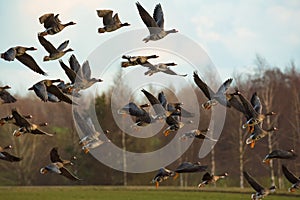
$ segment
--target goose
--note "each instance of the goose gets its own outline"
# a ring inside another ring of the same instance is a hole
[[[59,155],[57,151],[57,148],[53,148],[50,152],[50,157],[51,163],[46,166],[41,168],[40,171],[41,174],[45,174],[49,172],[55,173],[66,177],[67,178],[73,181],[74,181],[83,180],[74,175],[66,168],[65,169],[65,165],[73,163],[70,161],[66,160],[62,160]]]
[[[159,182],[160,183],[165,180],[166,180],[170,177],[174,177],[176,173],[175,172],[165,168],[160,168],[155,176],[152,180],[151,183],[155,183],[156,184],[156,188],[160,187],[159,186]]]
[[[185,77],[188,75],[186,74],[178,74],[169,68],[169,66],[175,66],[178,64],[174,63],[159,63],[154,65],[148,62],[145,63],[141,65],[148,68],[148,71],[145,72],[144,75],[152,76],[154,74],[160,72],[170,75],[174,75],[178,76]]]
[[[118,13],[117,13],[113,16],[112,17],[113,11],[111,10],[96,10],[98,17],[103,18],[103,23],[104,27],[98,29],[98,33],[102,33],[115,31],[116,30],[122,27],[126,26],[130,26],[130,24],[126,22],[127,23],[121,23],[121,22],[118,16]]]
[[[155,7],[153,15],[153,17],[143,8],[139,2],[137,2],[136,5],[140,16],[142,20],[147,27],[150,33],[150,35],[142,40],[146,43],[151,40],[154,41],[159,40],[171,33],[175,33],[179,32],[175,29],[168,30],[164,30],[164,15],[162,9],[161,4],[157,4]]]
[[[173,171],[177,174],[174,177],[175,180],[177,178],[179,173],[192,173],[203,172],[207,170],[208,166],[206,165],[201,165],[201,163],[199,162],[194,163],[188,162],[184,162],[182,163]]]
[[[43,59],[43,61],[47,61],[54,60],[61,58],[63,56],[68,52],[70,52],[74,50],[70,48],[66,50],[63,50],[68,46],[69,40],[68,40],[64,42],[57,48],[56,48],[47,40],[42,36],[38,36],[38,39],[40,43],[45,49],[49,54],[49,56],[45,56]]]
[[[41,36],[52,35],[56,34],[61,31],[66,27],[71,25],[75,25],[76,23],[71,21],[71,22],[65,24],[61,24],[61,22],[58,17],[60,15],[58,14],[54,15],[53,13],[49,13],[45,14],[40,17],[39,16],[39,21],[42,25],[43,23],[46,30],[38,34]]]
[[[61,101],[63,101],[70,104],[76,105],[78,104],[74,102],[66,95],[55,85],[53,83],[57,82],[61,82],[61,80],[59,79],[52,80],[48,79],[43,80],[38,82],[28,89],[29,90],[33,90],[35,93],[42,101],[47,102],[49,99],[49,95],[50,93],[50,98],[54,98],[51,95],[51,94],[58,98]]]
[[[186,110],[182,107],[183,103],[172,103],[168,102],[166,97],[163,91],[162,91],[158,94],[158,98],[157,98],[161,104],[167,111],[171,112],[172,117],[173,116],[177,116],[187,118],[191,118],[195,116],[195,114],[190,112]]]
[[[264,163],[269,164],[271,159],[277,158],[278,159],[285,159],[292,160],[296,159],[297,155],[293,149],[287,151],[285,150],[277,149],[275,150],[274,150],[268,154],[267,154],[263,160]]]
[[[40,74],[45,75],[47,75],[47,73],[42,70],[33,58],[33,57],[26,53],[26,51],[31,51],[38,50],[34,47],[30,47],[16,46],[17,47],[12,47],[7,50],[6,52],[2,53],[1,54],[1,58],[7,61],[13,61],[15,58],[23,64],[28,67],[33,71]]]
[[[0,87],[0,104],[9,103],[13,103],[17,101],[16,98],[15,98],[7,91],[6,90],[11,88],[11,87],[7,85],[3,87]]]
[[[166,110],[165,109],[159,100],[152,94],[144,89],[140,90],[142,91],[152,106],[155,112],[156,116],[154,116],[154,118],[159,119],[165,118],[171,115],[171,112],[170,112]]]
[[[253,126],[255,127],[255,125],[261,125],[264,119],[268,116],[274,115],[277,113],[273,112],[268,112],[264,114],[262,112],[262,107],[261,102],[255,91],[252,96],[250,102],[248,101],[240,91],[237,91],[237,95],[238,95],[241,101],[244,108],[244,112],[243,112],[247,120],[247,122],[242,125],[242,128],[248,128],[250,131],[250,133],[254,131]]]
[[[53,136],[53,134],[50,134],[39,129],[40,126],[47,126],[47,123],[37,124],[32,123],[28,121],[25,117],[20,114],[16,108],[12,109],[12,115],[15,121],[15,123],[14,124],[20,128],[16,130],[12,134],[16,137],[18,137],[27,133],[30,133],[36,135],[42,135]]]
[[[287,190],[290,192],[294,192],[297,190],[295,189],[300,189],[300,177],[296,177],[293,173],[289,171],[287,167],[284,165],[282,165],[282,171],[287,180],[291,183],[292,183],[292,186]]]
[[[22,158],[14,156],[4,150],[8,149],[12,149],[12,145],[7,145],[9,146],[1,147],[0,145],[0,159],[3,160],[11,162],[18,162],[22,160]]]
[[[146,126],[150,124],[155,122],[156,120],[153,116],[149,114],[149,112],[144,109],[150,106],[149,104],[144,104],[139,106],[134,103],[135,102],[131,102],[129,103],[120,109],[118,110],[118,114],[128,114],[135,117],[135,124],[131,127],[138,126]]]
[[[181,139],[183,141],[189,139],[187,138],[191,138],[194,139],[192,138],[203,139],[201,140],[205,139],[215,142],[217,142],[217,140],[213,139],[206,135],[206,134],[209,130],[210,129],[205,129],[201,130],[197,129],[193,129],[195,130],[192,130],[183,134],[179,139]]]
[[[206,83],[201,80],[197,73],[198,72],[194,72],[193,77],[194,77],[194,81],[208,99],[208,101],[202,104],[202,107],[207,110],[208,110],[213,106],[219,103],[225,106],[230,107],[230,104],[229,104],[225,93],[228,89],[233,80],[232,78],[227,79],[219,88],[217,92],[214,92]]]
[[[110,140],[104,140],[100,139],[100,137],[101,133],[97,131],[96,130],[93,123],[92,122],[91,118],[87,118],[85,121],[85,118],[81,116],[81,114],[76,110],[74,110],[74,117],[81,131],[85,136],[80,139],[79,143],[82,147],[82,150],[87,154],[90,150],[100,146],[101,145],[106,142],[110,142]],[[108,133],[109,132],[108,130],[104,133]]]
[[[184,123],[179,121],[174,117],[170,115],[171,116],[169,116],[165,118],[165,122],[166,122],[168,126],[163,132],[164,136],[167,136],[172,132],[178,131],[180,129],[184,126]]]
[[[211,174],[208,172],[204,174],[202,178],[202,181],[199,185],[198,183],[198,188],[204,187],[206,185],[217,182],[219,179],[223,179],[227,177],[228,175],[228,173],[224,173],[219,175],[215,175]]]
[[[87,89],[93,85],[98,82],[102,82],[103,80],[95,78],[91,78],[91,69],[88,61],[85,61],[82,65],[82,67],[79,63],[74,54],[72,54],[69,59],[69,61],[70,67],[69,67],[61,60],[59,60],[59,62],[61,66],[70,80],[74,87],[76,93],[76,89],[79,90]]]
[[[127,59],[127,61],[121,62],[121,67],[125,68],[130,66],[141,65],[142,65],[148,62],[148,59],[152,59],[160,57],[156,55],[144,56],[135,56],[123,55],[122,57],[123,59]]]
[[[254,147],[256,143],[256,141],[257,141],[263,138],[269,134],[275,132],[273,131],[278,131],[278,128],[274,127],[274,126],[268,129],[264,130],[261,125],[260,123],[260,125],[256,124],[257,125],[254,125],[253,131],[251,135],[246,139],[246,143],[248,146],[249,144],[251,148],[255,148]]]
[[[275,192],[276,186],[272,186],[269,188],[265,188],[262,186],[253,178],[245,171],[243,173],[244,177],[252,188],[257,192],[253,194],[252,193],[251,198],[253,200],[260,200],[271,193]]]

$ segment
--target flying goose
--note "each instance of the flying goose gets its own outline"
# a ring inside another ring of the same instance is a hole
[[[170,33],[174,33],[179,32],[175,29],[173,29],[165,31],[164,28],[164,15],[162,9],[161,4],[157,4],[154,10],[153,17],[151,17],[149,13],[143,8],[139,2],[136,3],[136,4],[139,14],[142,19],[144,23],[147,27],[150,33],[150,35],[142,40],[145,42],[145,43],[151,40],[154,41],[161,39],[168,35]]]
[[[111,10],[96,10],[98,17],[103,18],[103,23],[104,27],[98,29],[98,33],[102,33],[115,31],[116,30],[122,27],[126,26],[130,26],[130,24],[126,22],[127,23],[121,23],[121,22],[118,16],[118,13],[117,13],[113,16],[112,17],[113,11]]]
[[[263,121],[266,117],[267,116],[277,114],[274,112],[270,112],[263,114],[262,111],[262,107],[261,102],[256,92],[252,95],[250,102],[247,100],[241,92],[237,91],[237,95],[238,95],[241,101],[244,108],[244,112],[243,113],[245,116],[247,120],[247,122],[242,125],[242,128],[248,128],[250,131],[250,133],[254,131],[253,126],[255,127],[255,125],[261,125]]]
[[[42,135],[53,136],[53,134],[50,134],[39,129],[40,126],[47,126],[47,123],[43,123],[38,125],[30,122],[23,116],[14,108],[13,110],[12,108],[12,115],[15,121],[14,124],[20,128],[16,130],[12,134],[16,137],[18,137],[27,133],[29,133],[37,135]]]
[[[100,137],[101,133],[97,131],[96,130],[92,121],[90,117],[86,119],[83,117],[81,115],[77,110],[74,110],[74,117],[81,131],[85,136],[80,139],[79,143],[82,147],[82,150],[87,154],[90,150],[100,146],[101,145],[106,142],[110,142],[110,140],[104,140],[100,139]],[[110,131],[106,131],[107,134]]]
[[[218,103],[219,103],[225,106],[230,107],[230,105],[228,102],[225,92],[227,91],[231,84],[233,79],[231,78],[227,79],[219,88],[217,92],[214,92],[206,83],[201,80],[197,73],[198,72],[194,72],[193,77],[194,77],[194,81],[208,99],[208,101],[202,104],[202,107],[207,110]]]
[[[167,111],[171,112],[172,117],[173,116],[177,116],[187,118],[191,118],[195,116],[194,113],[192,113],[186,110],[182,107],[183,103],[172,103],[168,102],[166,96],[165,96],[163,91],[161,91],[158,95],[158,99],[161,104]]]
[[[70,52],[74,50],[70,48],[66,50],[63,50],[68,46],[69,40],[66,41],[61,44],[60,45],[58,48],[56,48],[47,40],[42,36],[38,36],[38,39],[40,43],[45,49],[49,54],[49,56],[45,56],[43,59],[43,61],[47,61],[54,60],[61,58],[63,56],[68,52]]]
[[[169,68],[169,66],[174,66],[178,65],[175,63],[159,63],[154,65],[148,62],[145,63],[141,65],[148,68],[148,71],[145,72],[144,75],[152,76],[154,74],[160,72],[171,75],[175,75],[184,77],[188,75],[186,74],[178,74]]]
[[[46,79],[41,81],[40,81],[32,86],[27,90],[33,90],[38,97],[43,101],[45,102],[49,100],[50,100],[49,97],[52,98],[52,103],[54,97],[51,95],[53,95],[59,99],[59,101],[63,101],[67,103],[76,105],[78,105],[74,102],[66,95],[55,85],[53,83],[57,82],[61,82],[61,80],[59,79],[52,80]],[[58,101],[53,101],[56,102]]]
[[[285,159],[292,160],[296,159],[297,155],[293,149],[287,151],[285,150],[277,149],[275,150],[274,150],[268,154],[266,156],[263,160],[264,163],[269,164],[270,160],[275,158],[280,159]]]
[[[71,25],[75,25],[77,23],[71,22],[65,24],[61,24],[61,22],[58,17],[60,15],[58,14],[54,15],[53,13],[47,13],[49,14],[45,14],[40,17],[39,16],[39,21],[42,25],[43,23],[46,30],[38,34],[41,36],[52,35],[53,35],[61,31],[66,27]]]
[[[257,141],[263,138],[268,135],[268,134],[273,133],[273,132],[278,130],[278,128],[274,127],[272,127],[268,129],[264,130],[261,125],[260,123],[260,125],[256,124],[255,126],[254,124],[254,128],[252,133],[246,140],[246,144],[250,145],[251,148],[254,148],[256,141]]]
[[[292,186],[287,190],[290,192],[294,192],[297,190],[295,189],[300,189],[300,177],[296,177],[293,173],[289,171],[287,167],[284,165],[282,165],[282,171],[284,175],[291,184],[292,182]]]
[[[6,52],[2,53],[1,54],[1,58],[7,61],[13,61],[15,58],[23,64],[28,67],[35,72],[43,75],[47,75],[38,65],[36,62],[30,55],[25,52],[28,51],[38,50],[34,47],[29,47],[15,46],[17,47],[12,47],[7,50]]]
[[[174,177],[176,174],[175,172],[165,168],[160,168],[156,175],[155,176],[152,180],[151,183],[155,183],[156,184],[156,188],[160,187],[159,186],[159,182],[160,183],[165,180],[166,180],[170,177]]]
[[[263,187],[255,180],[245,171],[243,173],[244,177],[251,186],[256,192],[256,193],[251,195],[251,199],[254,200],[260,200],[271,193],[275,192],[276,187],[274,186],[269,187],[271,188],[265,188]]]
[[[218,140],[213,139],[206,135],[206,133],[210,130],[208,129],[204,129],[202,130],[196,129],[190,131],[185,133],[181,136],[180,137],[181,140],[187,140],[185,139],[190,138],[205,139],[216,142]]]
[[[1,147],[0,145],[0,159],[5,160],[11,162],[17,162],[22,160],[22,158],[14,156],[4,150],[9,149],[13,148],[11,147],[13,146],[9,145],[5,147]]]
[[[155,55],[145,56],[135,56],[123,55],[122,57],[123,59],[127,59],[127,61],[121,62],[121,67],[125,68],[130,66],[141,65],[142,65],[148,62],[148,59],[158,58],[160,56]]]
[[[0,87],[0,104],[9,103],[13,103],[17,101],[8,91],[5,90],[12,88],[11,87],[7,85],[3,87]]]
[[[138,126],[146,126],[150,124],[155,122],[156,120],[149,112],[144,109],[150,106],[149,104],[144,104],[139,106],[134,103],[135,102],[131,102],[129,103],[120,109],[118,110],[118,114],[128,114],[135,117],[135,124],[131,127]]]
[[[214,183],[220,179],[223,179],[227,177],[228,175],[228,173],[224,173],[219,175],[215,175],[211,174],[208,172],[204,174],[202,178],[202,181],[199,185],[198,183],[198,188],[199,188],[203,187],[208,184]]]
[[[69,58],[69,61],[70,67],[66,66],[62,60],[59,60],[59,62],[61,66],[70,80],[74,87],[74,89],[81,90],[86,89],[90,87],[94,84],[98,82],[102,82],[103,80],[95,78],[91,78],[91,69],[88,61],[85,61],[81,66],[79,63],[74,54]]]
[[[65,165],[73,163],[70,161],[66,160],[62,160],[59,155],[57,151],[57,148],[53,148],[50,152],[50,157],[51,163],[48,165],[40,169],[40,173],[43,174],[45,174],[49,172],[55,173],[66,177],[67,178],[73,181],[76,181],[81,180],[81,179],[72,174],[66,167],[65,169]]]

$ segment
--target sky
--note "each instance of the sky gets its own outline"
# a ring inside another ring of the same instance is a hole
[[[139,0],[143,7],[151,14],[156,4],[161,3],[164,12],[165,22],[165,29],[176,28],[181,35],[185,36],[199,45],[207,54],[223,79],[231,77],[234,72],[245,73],[250,73],[254,67],[256,54],[263,56],[273,66],[284,68],[292,59],[299,67],[300,43],[300,1],[296,0],[281,1],[277,0],[248,0],[240,1],[230,0],[218,1],[190,0],[186,1],[178,0],[167,1]],[[136,0],[117,1],[105,0],[91,0],[87,1],[77,0],[45,0],[41,1],[31,0],[22,1],[16,0],[0,1],[1,24],[0,53],[14,46],[33,46],[39,49],[30,53],[41,67],[50,75],[46,77],[35,73],[17,61],[8,62],[1,59],[0,83],[10,85],[12,94],[26,95],[28,88],[38,81],[47,78],[60,78],[64,80],[68,80],[57,61],[42,62],[43,57],[48,54],[39,43],[36,34],[44,30],[43,25],[39,23],[38,18],[45,13],[51,13],[60,14],[60,20],[64,23],[75,21],[76,25],[68,27],[58,34],[51,36],[46,36],[48,40],[56,46],[66,40],[70,40],[69,44],[80,63],[84,62],[97,47],[106,48],[108,52],[112,49],[120,47],[109,45],[109,41],[129,31],[145,29],[145,34],[135,40],[141,40],[148,34],[135,6]],[[121,21],[130,23],[132,25],[110,33],[98,34],[97,29],[102,26],[102,21],[96,14],[96,9],[111,9],[118,13]],[[92,66],[92,76],[99,77],[99,66]],[[166,41],[177,39],[174,34],[162,39]],[[71,54],[67,54],[62,58],[66,64]],[[163,59],[170,61],[173,59],[168,56]],[[161,40],[153,42],[164,44]],[[148,46],[154,44],[149,41]],[[118,44],[122,46],[122,42]]]

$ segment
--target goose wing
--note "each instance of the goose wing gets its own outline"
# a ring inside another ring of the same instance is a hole
[[[28,67],[32,70],[38,73],[43,75],[47,75],[46,72],[45,72],[40,68],[36,62],[29,54],[25,53],[24,54],[17,56],[16,59],[20,61],[23,64]]]
[[[222,95],[227,91],[231,84],[233,80],[234,79],[230,78],[226,80],[219,88],[217,92],[217,94]]]
[[[41,81],[37,83],[32,86],[33,87],[29,89],[33,89],[36,95],[43,101],[47,101],[48,99],[48,95],[47,91],[46,86],[43,81]]]
[[[243,106],[244,106],[245,112],[246,113],[244,113],[247,119],[248,120],[252,118],[252,117],[256,117],[258,113],[255,110],[249,101],[245,98],[243,94],[239,93],[238,94],[238,95],[241,101]]]
[[[60,45],[57,49],[58,51],[62,51],[68,46],[69,42],[69,40],[64,41],[61,45],[60,43]]]
[[[149,101],[153,108],[157,116],[158,115],[164,115],[166,111],[162,105],[161,104],[159,100],[153,95],[147,91],[143,89],[142,90],[142,91]]]
[[[51,93],[60,99],[60,100],[70,104],[78,105],[76,103],[72,101],[69,97],[64,94],[63,93],[56,85],[50,85],[52,86],[48,86],[47,89],[48,92]]]
[[[155,21],[145,9],[143,8],[139,2],[136,3],[136,4],[139,14],[143,21],[145,25],[146,25],[150,32],[150,34],[154,34],[158,32],[157,31],[156,29],[159,29],[159,27]]]
[[[53,13],[47,13],[49,14],[45,14],[40,17],[39,18],[39,22],[42,24],[44,24],[44,26],[46,29],[50,28],[57,22],[55,18]]]
[[[252,106],[253,106],[254,110],[258,113],[261,113],[262,111],[262,105],[260,99],[255,91],[252,96],[250,101]]]
[[[84,79],[86,80],[90,80],[91,78],[91,69],[88,61],[85,61],[82,66],[82,74]]]
[[[207,181],[212,180],[212,175],[209,174],[211,173],[207,172],[203,175],[202,180],[203,181]]]
[[[66,65],[64,63],[62,60],[59,60],[59,62],[61,66],[65,72],[65,73],[68,77],[72,84],[74,84],[76,79],[76,73],[70,68]]]
[[[13,117],[15,120],[15,124],[20,127],[25,127],[30,126],[30,124],[28,120],[19,113],[16,109],[12,109],[12,113]]]
[[[282,165],[282,171],[284,175],[287,179],[287,180],[293,184],[298,183],[296,182],[300,181],[300,179],[297,178],[293,173],[289,171],[287,167],[284,165]]]
[[[0,92],[0,97],[3,101],[5,103],[12,103],[16,102],[16,100],[10,93],[5,90],[1,91]]]
[[[39,129],[33,129],[35,130],[31,130],[30,133],[33,134],[42,135],[53,136],[53,134],[48,133]]]
[[[243,173],[245,178],[247,181],[255,191],[260,192],[264,190],[264,188],[259,184],[245,171]]]
[[[165,109],[167,105],[167,101],[166,96],[165,96],[163,91],[158,94],[158,99],[161,104]]]
[[[10,48],[5,52],[3,54],[4,60],[11,61],[13,61],[15,58],[17,53],[15,48]]]
[[[111,10],[97,10],[97,14],[98,16],[103,18],[103,23],[105,26],[114,24],[113,18],[112,17],[113,11]]]
[[[157,25],[162,29],[164,28],[164,16],[163,11],[161,5],[162,4],[157,4],[154,10],[153,17]]]
[[[3,151],[4,152],[0,152],[0,159],[1,159],[11,162],[17,162],[22,160],[23,159],[12,155],[7,152]]]
[[[58,50],[47,40],[42,36],[41,37],[39,34],[38,39],[40,43],[45,49],[49,54],[58,53]]]
[[[62,175],[71,180],[76,181],[81,180],[83,180],[74,175],[67,169],[65,167],[61,167],[63,168],[60,168],[61,174],[59,175]]]
[[[210,100],[212,99],[210,98],[216,94],[211,90],[213,89],[209,88],[207,84],[202,81],[196,72],[194,72],[193,77],[194,77],[194,81],[196,84],[202,91],[206,97]]]

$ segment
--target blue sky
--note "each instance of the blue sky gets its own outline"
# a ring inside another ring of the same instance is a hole
[[[234,71],[249,73],[254,65],[255,54],[259,54],[266,58],[270,64],[277,66],[284,67],[293,59],[299,67],[300,43],[300,1],[296,0],[280,1],[272,0],[252,0],[236,1],[232,0],[220,1],[209,1],[193,0],[185,1],[179,0],[165,1],[139,0],[145,9],[152,13],[156,4],[161,2],[164,13],[166,29],[176,28],[182,34],[197,42],[207,53],[223,78],[231,77]],[[46,78],[60,78],[67,80],[57,61],[43,63],[42,59],[47,53],[39,43],[37,39],[37,33],[43,31],[44,27],[39,23],[38,18],[45,13],[59,13],[62,22],[75,21],[76,25],[65,29],[60,33],[46,38],[56,46],[68,39],[70,40],[69,46],[74,49],[74,53],[81,64],[90,55],[92,51],[104,42],[127,31],[145,27],[138,14],[135,4],[135,0],[120,1],[102,0],[91,0],[87,1],[77,0],[70,1],[48,0],[39,1],[33,0],[20,1],[16,0],[0,1],[1,24],[0,51],[4,52],[10,47],[19,45],[37,47],[38,51],[30,53],[44,70],[50,75]],[[1,66],[0,83],[12,86],[11,92],[26,94],[25,90],[36,82],[45,78],[31,71],[17,61],[7,62],[1,59]],[[99,35],[97,31],[98,27],[102,26],[102,22],[96,13],[96,9],[111,9],[118,13],[122,22],[129,22],[131,26],[120,29],[115,32]],[[92,66],[92,75],[98,77],[96,66]],[[68,54],[62,58],[66,62],[71,54]],[[107,47],[108,50],[117,47]]]

